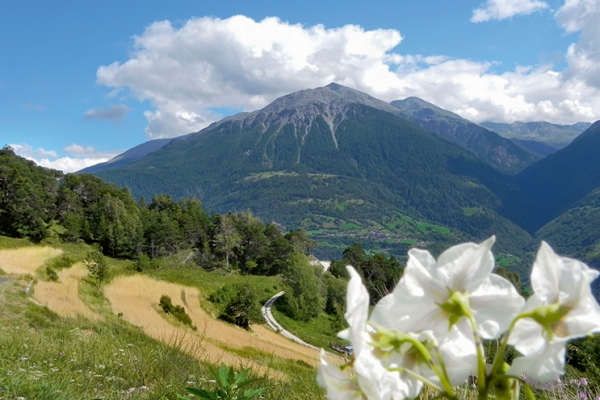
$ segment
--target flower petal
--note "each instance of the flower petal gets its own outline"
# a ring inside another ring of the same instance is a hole
[[[409,295],[418,296],[430,296],[434,302],[442,303],[446,301],[448,293],[445,284],[438,279],[437,274],[437,269],[435,260],[428,251],[417,249],[411,249],[409,252],[409,258],[402,277],[398,285],[402,284],[403,288]]]
[[[488,277],[494,266],[494,260],[491,248],[495,241],[495,237],[493,236],[480,244],[470,243],[466,243],[451,247],[440,255],[437,261],[438,269],[438,275],[445,285],[455,291],[465,291],[472,292]]]
[[[562,337],[570,339],[585,336],[591,333],[595,333],[600,332],[600,307],[590,291],[589,295],[580,300],[577,307],[570,311],[564,322],[567,329],[566,330],[567,335]]]
[[[407,333],[411,332],[418,333],[424,330],[431,330],[441,335],[445,335],[449,328],[449,322],[442,309],[434,303],[428,297],[420,296],[412,296],[402,289],[397,287],[394,293],[386,296],[378,302],[371,314],[370,321],[380,326],[385,328]]]
[[[327,400],[356,400],[363,399],[363,397],[360,393],[359,387],[356,379],[345,374],[338,368],[332,365],[327,361],[325,353],[323,349],[321,349],[320,357],[321,365],[318,370],[317,379],[319,386],[327,390]]]
[[[458,330],[453,330],[444,340],[439,346],[446,368],[451,385],[459,385],[465,382],[470,375],[476,375],[478,366],[477,361],[476,349],[472,337],[467,337]]]
[[[492,339],[496,338],[506,330],[514,318],[522,308],[525,303],[524,299],[516,290],[512,283],[506,279],[491,273],[488,279],[484,280],[477,290],[469,296],[469,301],[478,325],[479,334],[486,339]]]
[[[535,294],[546,304],[551,304],[558,301],[559,287],[559,276],[562,268],[560,258],[546,242],[542,241],[532,268],[531,277],[531,284]]]
[[[546,382],[555,379],[564,373],[565,355],[565,347],[566,341],[554,341],[547,344],[539,351],[530,355],[516,358],[513,362],[507,374],[519,377],[523,374],[527,375],[542,382]]]
[[[528,356],[540,351],[545,345],[546,341],[543,335],[543,329],[538,323],[531,319],[525,318],[518,321],[509,336],[509,344],[513,345],[521,354]]]
[[[366,337],[366,324],[368,316],[369,298],[368,292],[362,283],[360,276],[352,266],[346,266],[351,278],[348,284],[347,299],[347,310],[345,314],[345,318],[348,323],[349,327],[337,335],[341,338],[348,340],[353,344],[355,353],[360,352],[366,345],[365,341]]]

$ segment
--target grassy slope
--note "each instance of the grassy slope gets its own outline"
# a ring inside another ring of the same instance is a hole
[[[0,399],[13,399],[21,397],[28,399],[91,399],[95,398],[116,399],[176,399],[178,394],[184,395],[186,385],[212,389],[206,363],[144,335],[139,328],[131,326],[113,314],[98,288],[90,281],[81,281],[80,296],[91,308],[105,316],[103,322],[91,322],[87,320],[62,318],[45,308],[34,304],[24,290],[31,279],[0,274]],[[272,359],[270,367],[284,372],[290,380],[282,382],[267,377],[256,385],[270,387],[265,399],[316,399],[324,397],[322,392],[315,384],[315,369],[303,363],[280,359]],[[89,249],[81,244],[61,244],[53,242],[44,244],[60,247],[75,260],[81,260]],[[21,247],[30,244],[25,241],[0,237],[0,249]],[[113,273],[122,274],[128,270],[130,262],[109,259]],[[188,280],[184,279],[186,274],[181,268],[181,276],[173,275],[190,285],[204,281],[204,288],[210,280],[193,276]],[[42,274],[35,279],[44,279]],[[242,350],[248,354],[252,350]]]

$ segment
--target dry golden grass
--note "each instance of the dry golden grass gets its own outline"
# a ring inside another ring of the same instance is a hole
[[[78,290],[79,283],[82,278],[87,275],[88,271],[82,263],[78,263],[67,269],[64,269],[58,272],[59,282],[51,282],[41,281],[35,286],[34,299],[51,310],[62,316],[69,317],[76,317],[80,315],[92,320],[98,320],[100,316],[87,307],[80,298]]]
[[[45,262],[62,254],[62,250],[46,246],[44,247],[28,247],[13,249],[0,250],[0,269],[1,269],[8,273],[24,275],[27,274],[35,274],[35,271],[42,266]]]
[[[161,281],[142,275],[134,275],[115,278],[105,289],[104,294],[110,300],[114,313],[122,313],[124,319],[133,324],[141,327],[147,335],[187,349],[195,356],[215,364],[223,363],[233,366],[250,367],[261,372],[266,372],[265,367],[233,353],[227,352],[222,348],[255,348],[261,351],[278,357],[301,360],[312,365],[318,365],[318,352],[292,342],[261,326],[255,326],[252,333],[213,318],[200,308],[198,289]],[[174,305],[182,305],[199,331],[193,332],[186,328],[178,328],[172,325],[156,311],[156,306],[162,294],[170,296]]]

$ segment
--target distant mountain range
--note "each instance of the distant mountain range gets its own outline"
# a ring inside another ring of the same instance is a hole
[[[459,144],[474,153],[477,157],[500,171],[512,174],[517,173],[542,157],[535,155],[498,134],[471,122],[455,114],[415,97],[410,97],[404,100],[392,101],[392,105],[408,113],[407,119],[427,130],[437,133],[455,143]]]
[[[518,143],[532,143],[542,143],[557,150],[565,147],[569,144],[580,134],[591,126],[591,123],[581,122],[570,125],[560,125],[541,121],[539,122],[516,122],[509,124],[504,123],[486,122],[481,123],[480,125],[493,131],[507,138],[513,139]]]
[[[320,242],[323,255],[338,254],[341,249],[355,242],[396,255],[404,254],[409,247],[416,245],[438,251],[451,243],[467,239],[479,240],[495,233],[498,238],[497,249],[506,253],[505,260],[523,260],[535,232],[576,205],[600,184],[600,167],[593,159],[593,150],[600,148],[600,130],[595,124],[570,145],[546,157],[485,128],[417,98],[386,103],[361,92],[336,84],[305,90],[281,97],[261,110],[231,116],[181,140],[142,145],[132,149],[126,164],[106,164],[91,172],[104,179],[128,187],[135,196],[149,198],[162,192],[177,198],[195,195],[210,209],[220,212],[250,210],[267,222],[276,222],[289,229],[302,227]]]

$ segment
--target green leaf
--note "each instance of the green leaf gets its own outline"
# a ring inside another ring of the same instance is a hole
[[[186,388],[189,392],[201,398],[201,399],[212,400],[218,400],[218,398],[216,394],[215,393],[206,391],[202,389],[192,388]]]
[[[228,379],[229,373],[234,371],[232,370],[230,371],[223,363],[220,367],[216,376],[217,380],[222,387],[226,388],[230,386],[230,384]]]
[[[249,369],[246,369],[241,372],[235,377],[235,384],[238,384],[236,385],[241,386],[241,384],[245,382],[249,372]]]
[[[242,399],[250,399],[259,395],[265,392],[266,390],[266,388],[258,388],[260,389],[245,390]]]

